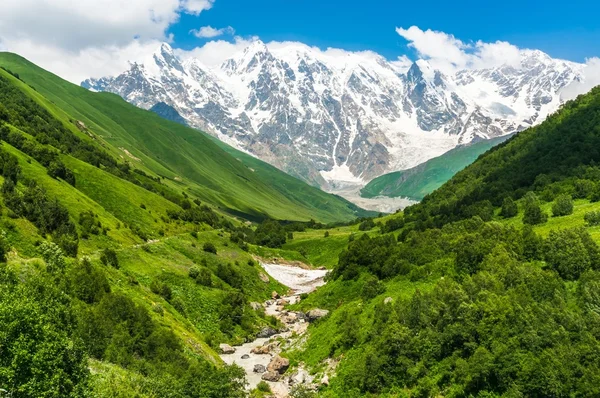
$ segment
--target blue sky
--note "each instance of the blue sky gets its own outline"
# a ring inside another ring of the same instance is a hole
[[[215,65],[257,37],[266,42],[296,41],[324,49],[331,47],[351,51],[372,50],[391,60],[407,54],[412,61],[420,57],[467,68],[476,61],[496,63],[523,48],[539,49],[554,57],[592,64],[596,78],[600,81],[600,57],[600,34],[600,1],[584,0],[555,1],[549,0],[464,1],[460,2],[411,0],[407,1],[377,0],[364,1],[350,0],[119,0],[1,0],[0,25],[0,49],[18,53],[45,68],[75,83],[89,77],[98,77],[120,73],[129,66],[129,62],[143,60],[165,41],[170,41],[182,56],[195,56],[203,62]],[[223,29],[223,35],[201,38],[189,32],[210,26],[214,31]],[[480,51],[487,51],[487,58],[482,61]]]
[[[207,41],[189,34],[190,30],[209,25],[215,28],[232,27],[237,35],[244,37],[258,36],[264,41],[298,41],[323,48],[334,47],[353,51],[360,50],[372,50],[392,59],[404,54],[415,57],[406,46],[407,42],[394,31],[396,27],[408,27],[415,25],[421,28],[446,32],[465,42],[481,40],[485,42],[506,41],[519,47],[539,49],[555,57],[581,62],[586,58],[600,55],[600,2],[590,1],[549,1],[509,0],[500,2],[472,1],[453,2],[445,1],[407,1],[373,0],[367,2],[334,0],[263,0],[258,2],[239,0],[217,0],[210,9],[196,16],[183,13],[178,23],[171,25],[168,31],[174,34],[174,46],[188,50]],[[231,39],[231,35],[224,35],[222,39]]]

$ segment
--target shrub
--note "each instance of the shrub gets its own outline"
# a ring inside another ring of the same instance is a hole
[[[359,230],[362,231],[367,231],[373,229],[375,226],[375,222],[371,219],[367,219],[359,224]]]
[[[175,297],[171,302],[171,304],[181,315],[186,316],[187,316],[187,312],[184,301],[179,297]]]
[[[271,389],[269,385],[269,384],[264,381],[261,380],[257,385],[256,389],[261,392],[267,393],[271,393]]]
[[[194,266],[193,266],[189,269],[188,273],[189,277],[193,278],[191,279],[196,279],[198,276],[200,272],[200,270],[198,267]]]
[[[513,200],[511,197],[506,197],[503,201],[501,209],[500,215],[505,218],[511,218],[517,215],[518,213],[518,209],[517,205]]]
[[[548,265],[557,272],[563,279],[570,280],[576,280],[585,270],[589,269],[592,265],[597,266],[599,250],[597,245],[586,231],[580,228],[551,231],[544,245],[544,257]]]
[[[212,275],[211,271],[207,268],[202,267],[204,268],[200,268],[198,274],[195,279],[196,279],[196,283],[197,283],[203,286],[210,287],[212,286]]]
[[[102,252],[100,258],[100,260],[103,264],[108,266],[108,265],[118,269],[119,267],[119,262],[116,251],[112,249],[108,248],[105,248]]]
[[[377,277],[373,276],[369,276],[365,282],[361,290],[361,297],[365,300],[370,300],[375,297],[385,292],[385,285],[379,281]]]
[[[325,231],[324,236],[326,238],[330,236],[330,235],[329,231]]]
[[[552,206],[552,212],[554,217],[569,215],[573,213],[573,201],[570,195],[559,195],[555,200]]]
[[[206,242],[203,246],[203,251],[210,253],[217,254],[217,250],[214,244],[210,242]]]
[[[533,225],[542,224],[547,221],[547,214],[543,212],[540,206],[536,195],[532,192],[528,192],[525,196],[525,209],[524,213],[523,222],[525,224]]]
[[[591,211],[585,213],[584,218],[585,221],[588,226],[595,226],[600,225],[600,211]]]
[[[395,231],[404,227],[405,223],[404,219],[402,216],[398,216],[393,218],[389,220],[381,227],[382,233],[387,233]]]
[[[163,297],[166,301],[170,301],[172,297],[172,291],[169,285],[160,281],[155,280],[150,283],[150,288],[152,292]]]
[[[6,262],[7,258],[7,255],[10,250],[10,246],[6,237],[6,233],[7,232],[3,231],[0,234],[0,262]]]

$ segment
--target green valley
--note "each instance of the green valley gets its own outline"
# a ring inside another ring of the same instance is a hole
[[[396,192],[422,201],[393,214],[375,216],[336,196],[327,194],[203,133],[129,105],[116,95],[90,92],[66,82],[15,55],[1,53],[0,67],[0,393],[15,397],[178,397],[239,398],[294,397],[594,397],[600,394],[600,87],[565,104],[543,123],[507,138],[458,148],[415,169],[380,178],[365,188],[367,196]],[[168,108],[158,107],[163,116],[174,117]],[[240,362],[226,360],[238,350]],[[251,362],[259,356],[266,365]]]
[[[379,196],[398,197],[404,197],[414,200],[420,200],[441,186],[458,172],[473,162],[482,154],[491,148],[509,139],[511,135],[480,141],[464,146],[459,146],[438,157],[429,160],[417,166],[410,169],[389,173],[376,178],[369,182],[361,191],[361,197],[370,198]]]

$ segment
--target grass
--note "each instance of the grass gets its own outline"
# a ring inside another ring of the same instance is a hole
[[[544,237],[547,237],[551,230],[555,230],[578,227],[585,226],[584,216],[586,212],[595,211],[600,211],[600,202],[593,203],[587,200],[581,199],[574,201],[574,209],[573,214],[565,216],[553,217],[551,209],[553,203],[543,203],[541,206],[542,210],[548,215],[548,220],[546,223],[533,226],[534,231]],[[523,211],[521,207],[519,213],[515,218],[504,219],[498,216],[495,218],[504,224],[522,228]],[[589,227],[585,227],[594,240],[600,244],[600,226]]]

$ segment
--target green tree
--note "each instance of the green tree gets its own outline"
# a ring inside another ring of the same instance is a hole
[[[569,215],[573,213],[573,209],[574,207],[572,198],[568,195],[559,195],[555,200],[552,206],[552,212],[554,217]]]
[[[566,230],[551,231],[544,245],[544,257],[549,266],[556,271],[563,279],[572,280],[576,280],[585,271],[591,267],[592,263],[589,251],[582,239],[582,235],[587,232],[577,229],[564,229]]]
[[[517,215],[518,213],[518,209],[517,205],[510,196],[503,199],[500,215],[505,218],[511,218]]]
[[[541,208],[536,197],[533,200],[531,197],[526,199],[525,203],[525,207],[523,219],[523,224],[536,225],[546,223],[548,216]]]

